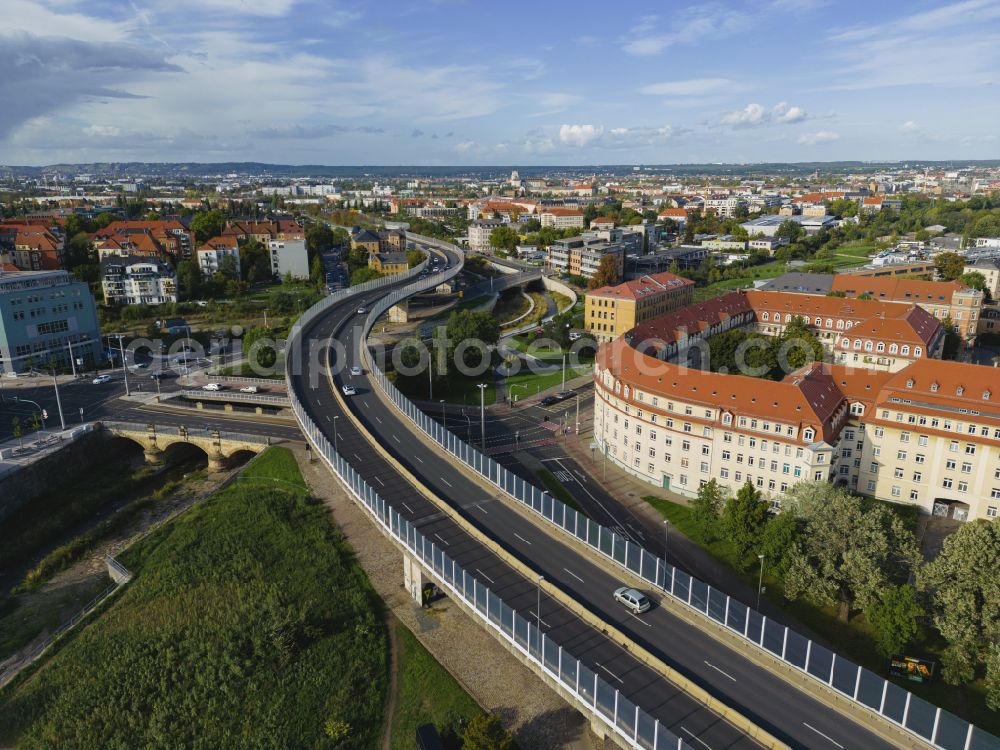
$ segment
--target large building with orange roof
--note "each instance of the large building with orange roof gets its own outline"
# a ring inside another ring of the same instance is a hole
[[[585,299],[585,328],[600,341],[612,340],[639,324],[686,306],[690,304],[693,296],[694,281],[666,272],[638,278],[616,285],[602,287],[588,292]]]

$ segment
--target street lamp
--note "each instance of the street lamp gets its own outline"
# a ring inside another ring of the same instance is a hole
[[[442,427],[446,430],[446,419],[445,400],[441,398],[440,402],[442,411]]]
[[[45,429],[45,420],[47,416],[47,411],[42,408],[38,403],[32,400],[17,396],[13,396],[13,400],[16,402],[26,402],[35,406],[42,421],[42,429]]]
[[[485,455],[486,451],[486,440],[485,417],[485,391],[488,386],[486,383],[477,384],[477,386],[480,390],[481,396],[481,441],[483,454]]]
[[[338,434],[337,425],[337,421],[339,418],[339,416],[333,416],[334,436],[334,452],[339,455],[337,448]]]
[[[129,396],[130,392],[127,373],[127,369],[124,351],[123,342],[124,334],[109,334],[108,338],[118,338],[122,362],[123,373],[126,395]]]
[[[541,647],[540,643],[541,633],[541,617],[540,612],[541,590],[541,585],[545,578],[540,575],[537,580],[536,620],[536,626],[537,630],[536,639],[536,648],[541,654]]]
[[[765,558],[764,554],[758,554],[758,559],[760,563],[759,580],[757,594],[757,598],[756,609],[760,612],[760,602],[762,587],[762,579],[764,563]]]
[[[668,546],[668,535],[670,524],[669,519],[664,519],[663,523],[664,527],[664,559],[665,563],[667,562]]]

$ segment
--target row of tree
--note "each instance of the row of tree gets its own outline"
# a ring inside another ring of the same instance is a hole
[[[784,596],[791,600],[803,599],[821,607],[835,606],[843,623],[862,612],[873,632],[875,649],[884,656],[892,656],[929,638],[927,625],[932,624],[947,643],[941,658],[943,679],[950,684],[963,684],[985,676],[988,706],[1000,710],[1000,587],[995,579],[1000,562],[1000,523],[978,521],[964,524],[945,541],[942,551],[932,562],[924,564],[914,532],[915,519],[884,503],[860,497],[824,482],[798,482],[780,498],[780,511],[773,515],[759,491],[747,481],[733,497],[713,479],[702,486],[691,505],[696,539],[704,544],[721,538],[731,544],[737,566],[746,571],[757,563],[781,582]]]
[[[743,373],[780,381],[787,373],[813,362],[824,361],[825,348],[801,316],[796,316],[787,323],[780,334],[772,337],[736,328],[716,334],[708,339],[709,364],[711,371],[733,374]]]

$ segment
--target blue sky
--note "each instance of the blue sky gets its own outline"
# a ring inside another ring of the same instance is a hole
[[[458,2],[360,2],[312,0],[5,0],[0,35],[0,164],[41,164],[65,161],[245,161],[339,164],[569,164],[986,158],[1000,158],[1000,0],[941,2],[774,0],[734,3]]]

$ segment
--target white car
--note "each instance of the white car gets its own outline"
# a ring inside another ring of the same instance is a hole
[[[97,385],[108,383],[112,381],[112,376],[107,374],[103,374],[105,375],[100,375],[93,379],[92,384]]]
[[[209,383],[202,386],[202,390],[209,391],[223,391],[224,386],[218,383]]]
[[[357,314],[365,314],[366,312],[366,308],[362,306],[357,309]]]
[[[363,374],[362,368],[356,365],[351,367],[350,372],[351,376],[359,376]]]
[[[247,385],[239,389],[241,393],[257,394],[259,390],[258,386],[254,385]]]
[[[646,596],[636,589],[628,587],[621,587],[614,592],[614,596],[615,600],[627,607],[635,614],[640,614],[647,611],[651,608],[651,602]]]
[[[343,395],[347,396],[351,396],[356,395],[357,391],[354,385],[346,384],[342,386]]]

